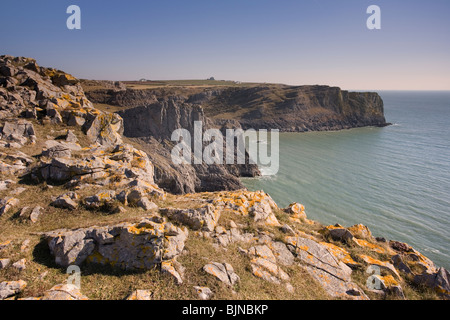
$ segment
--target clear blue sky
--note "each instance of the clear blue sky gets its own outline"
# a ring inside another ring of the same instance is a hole
[[[142,1],[42,0],[38,1],[2,1],[0,12],[0,53],[37,58],[39,65],[56,67],[81,78],[118,80],[151,79],[202,79],[212,76],[218,79],[296,84],[326,84],[354,90],[408,89],[413,90],[450,90],[450,0],[417,1],[381,0],[289,0],[148,0]],[[82,30],[68,30],[66,8],[72,4],[80,6],[82,14]],[[374,3],[381,8],[381,30],[368,30],[366,8]]]

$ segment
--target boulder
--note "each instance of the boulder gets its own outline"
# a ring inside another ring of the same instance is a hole
[[[326,228],[321,231],[323,232],[327,235],[331,236],[332,239],[336,241],[348,242],[352,240],[353,238],[353,234],[347,229],[343,227],[338,224],[337,224],[333,226],[332,225],[325,227]]]
[[[0,216],[1,216],[7,213],[10,209],[19,204],[19,200],[15,198],[11,197],[7,197],[7,198],[0,200]]]
[[[98,209],[110,206],[112,206],[112,204],[115,200],[116,192],[112,190],[104,190],[99,192],[94,195],[86,197],[84,201],[86,208],[91,209]]]
[[[271,250],[267,245],[257,245],[249,249],[247,253],[251,259],[250,261],[253,275],[264,280],[277,284],[281,284],[282,281],[287,281],[290,277],[276,264],[277,260],[275,256]]]
[[[6,258],[4,259],[0,259],[0,270],[3,269],[7,268],[9,265],[11,261],[10,259]]]
[[[286,237],[285,242],[288,248],[305,266],[306,271],[322,285],[323,287],[331,296],[348,299],[368,299],[364,293],[356,284],[351,281],[351,269],[332,254],[326,246],[308,238],[298,237]]]
[[[137,202],[137,206],[147,211],[152,210],[158,209],[158,207],[155,203],[150,201],[147,197],[143,197]]]
[[[1,131],[2,135],[1,135],[3,140],[15,142],[21,145],[24,145],[29,142],[34,143],[36,139],[35,131],[32,123],[28,121],[24,120],[20,120],[13,122],[5,122]]]
[[[235,273],[233,268],[230,264],[226,263],[211,262],[211,263],[206,264],[203,268],[204,271],[209,274],[212,275],[228,286],[232,287],[235,284],[240,281],[240,277]]]
[[[86,134],[88,138],[93,144],[97,143],[103,146],[115,146],[118,144],[123,144],[121,136],[123,132],[123,121],[121,117],[117,114],[113,113],[104,113],[96,116],[94,120],[89,123],[86,127]]]
[[[127,223],[111,226],[95,227],[73,230],[57,230],[44,235],[48,242],[50,250],[55,258],[55,263],[61,266],[66,267],[72,264],[79,265],[85,261],[103,264],[110,264],[125,269],[135,270],[151,268],[165,261],[172,260],[182,252],[188,231],[174,226],[170,223],[165,223],[151,217],[144,219],[137,224]]]
[[[81,150],[81,148],[78,144],[74,143],[66,142],[62,141],[62,142],[54,140],[49,140],[45,142],[45,148],[42,152],[42,156],[44,156],[50,158],[70,158],[71,156],[71,152],[73,151],[77,151]]]
[[[22,271],[26,269],[26,266],[27,260],[24,258],[12,264],[12,267],[18,270],[18,271]]]
[[[28,283],[22,280],[17,280],[19,281],[5,281],[0,283],[0,300],[3,300],[7,298],[15,295],[18,294],[24,290]]]
[[[368,227],[361,224],[357,224],[348,228],[348,231],[354,236],[360,239],[364,239],[369,240],[373,239],[372,233],[371,232]]]
[[[220,211],[213,206],[209,204],[205,206],[198,209],[184,209],[166,208],[160,209],[160,212],[165,215],[170,219],[190,227],[191,229],[195,230],[214,231],[214,229],[217,224],[220,217]]]
[[[305,208],[302,204],[298,203],[292,203],[287,207],[282,210],[291,216],[289,218],[297,222],[303,222],[307,220],[307,217],[305,212]]]
[[[30,214],[30,219],[32,223],[36,223],[37,222],[39,218],[43,213],[44,208],[43,208],[39,206],[35,206],[37,207],[33,208]]]
[[[79,199],[78,195],[74,192],[69,192],[60,196],[59,196],[52,201],[51,205],[55,207],[60,208],[72,210],[76,209],[78,206],[78,199]]]

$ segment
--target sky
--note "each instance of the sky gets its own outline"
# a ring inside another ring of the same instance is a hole
[[[96,1],[88,0],[42,0],[38,1],[3,1],[0,10],[0,54],[36,58],[39,65],[61,69],[79,78],[105,80],[136,80],[142,78],[154,80],[189,79],[205,79],[212,76],[216,79],[250,82],[262,82],[307,85],[320,84],[340,87],[347,90],[450,90],[450,0],[370,0],[161,0]],[[78,5],[81,10],[81,30],[69,30],[65,24],[69,16],[66,12],[69,5]],[[381,10],[381,30],[369,30],[365,24],[369,16],[366,12],[369,5],[378,5]]]

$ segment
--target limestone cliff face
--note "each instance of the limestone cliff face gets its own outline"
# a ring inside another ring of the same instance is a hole
[[[124,119],[125,136],[133,139],[134,143],[139,144],[141,149],[147,152],[155,167],[155,180],[159,186],[173,193],[187,193],[207,191],[234,190],[244,188],[239,179],[242,176],[255,176],[260,174],[256,165],[207,165],[203,164],[197,165],[177,165],[172,162],[171,153],[174,144],[171,140],[171,136],[174,130],[182,128],[188,130],[194,137],[194,121],[202,121],[203,131],[215,127],[213,121],[205,116],[202,106],[169,100],[139,107],[126,109],[117,113]]]
[[[185,88],[174,87],[143,90],[122,90],[100,89],[88,91],[87,95],[92,102],[110,104],[126,108],[131,108],[153,104],[161,101],[174,100],[178,103],[188,103],[194,105],[201,105],[204,110],[204,114],[218,124],[231,119],[238,121],[243,128],[263,129],[277,129],[283,132],[293,132],[335,130],[367,126],[383,126],[387,125],[384,115],[384,106],[381,98],[376,92],[348,92],[337,87],[321,86],[254,85],[241,87]]]
[[[314,131],[335,130],[366,126],[383,126],[387,124],[384,115],[383,101],[377,93],[369,92],[348,92],[336,87],[320,86],[301,86],[297,87],[272,85],[249,88],[231,88],[220,95],[208,100],[208,104],[215,105],[215,108],[205,107],[208,115],[217,120],[233,118],[238,119],[244,129],[250,128],[259,129],[277,129],[283,132],[293,132]]]

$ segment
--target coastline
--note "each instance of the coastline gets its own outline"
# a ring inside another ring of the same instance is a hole
[[[286,299],[350,299],[354,300],[381,299],[441,299],[449,296],[447,270],[436,267],[432,261],[407,244],[374,237],[368,227],[358,224],[347,227],[339,225],[322,225],[309,219],[304,206],[296,201],[282,209],[265,191],[253,192],[241,189],[204,191],[184,192],[178,195],[163,189],[155,179],[158,164],[167,164],[167,159],[153,149],[141,150],[137,142],[123,135],[130,118],[99,109],[86,97],[78,79],[58,70],[40,67],[33,59],[2,56],[2,72],[8,87],[0,90],[5,102],[2,104],[1,168],[6,179],[0,182],[2,231],[0,235],[1,274],[1,299],[51,300],[56,299],[171,299]],[[166,117],[153,119],[167,124],[159,134],[161,138],[172,129],[170,119],[181,120],[183,115],[208,119],[201,107],[169,101],[141,109],[154,115],[156,106]],[[224,175],[238,177],[242,172],[237,169],[209,168],[202,166],[195,173],[185,168],[195,183],[216,187]],[[81,287],[68,283],[66,270],[73,266],[79,267]],[[163,145],[164,139],[154,141],[154,146]],[[366,270],[374,270],[369,282]],[[146,289],[148,283],[154,284],[151,289]]]

